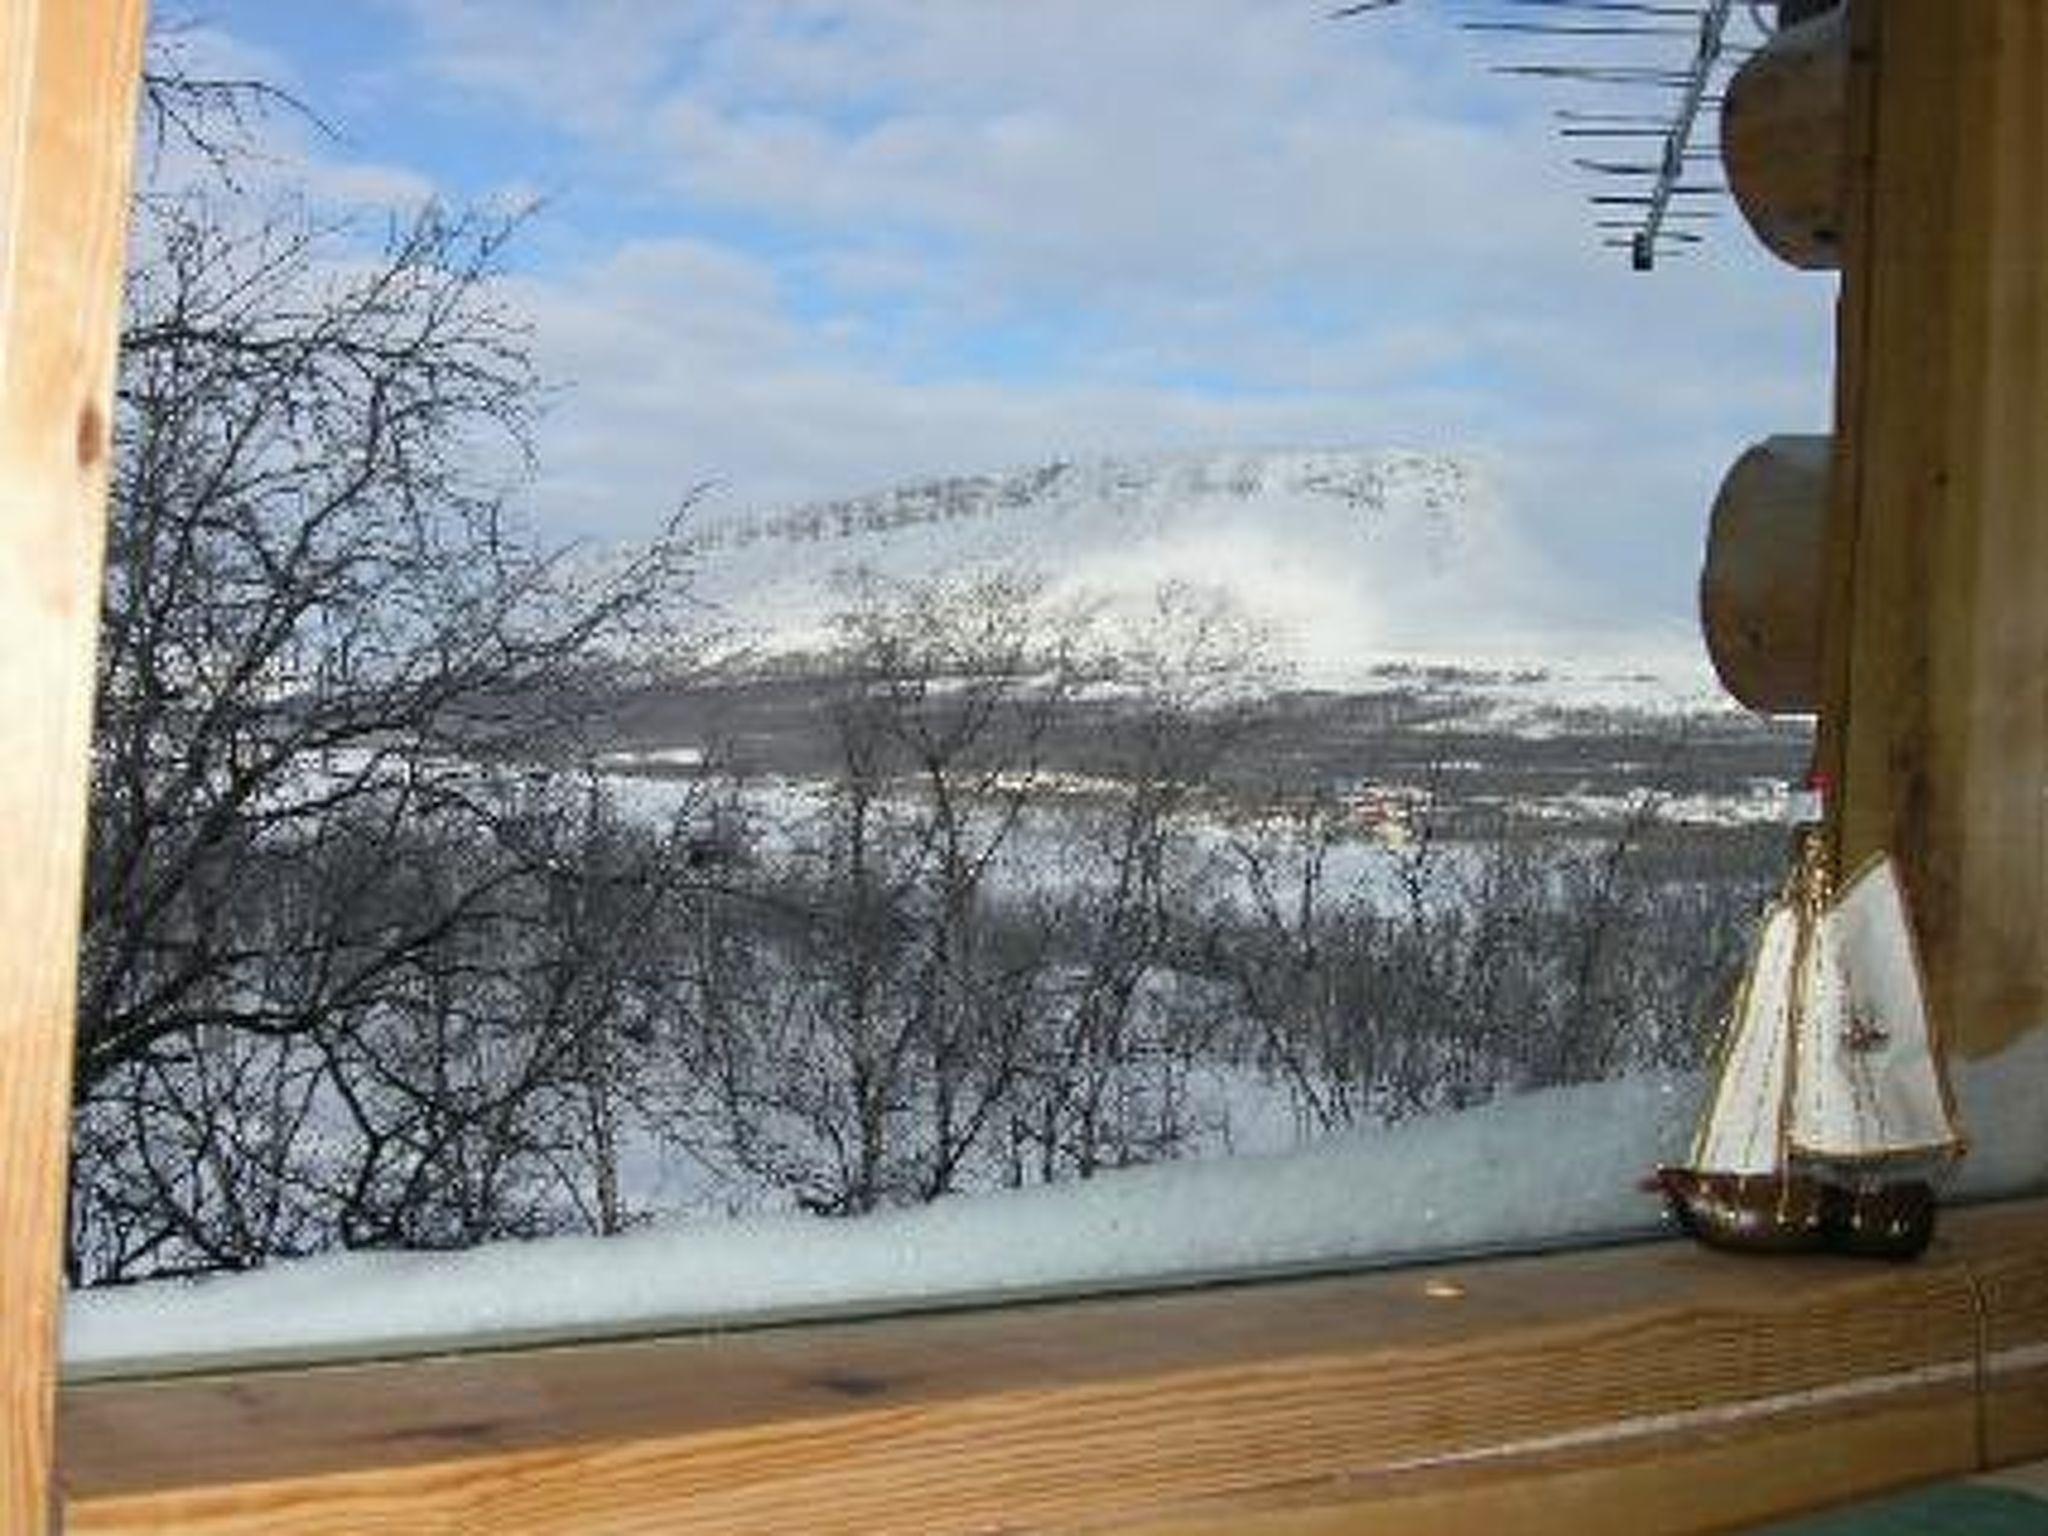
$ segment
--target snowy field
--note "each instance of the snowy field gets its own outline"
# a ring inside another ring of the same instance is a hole
[[[781,1217],[661,1224],[625,1236],[498,1243],[455,1254],[358,1253],[323,1257],[200,1282],[163,1282],[76,1294],[66,1312],[65,1361],[74,1377],[291,1359],[435,1350],[583,1335],[619,1335],[1187,1283],[1210,1278],[1389,1264],[1529,1246],[1653,1236],[1661,1229],[1658,1203],[1635,1186],[1649,1167],[1682,1154],[1702,1087],[1699,1077],[1626,1080],[1523,1095],[1475,1109],[1337,1137],[1291,1154],[1198,1161],[1111,1173],[1083,1183],[979,1195],[852,1220]],[[2048,1171],[2048,1120],[2032,1087],[2048,1069],[2048,1028],[2037,1029],[1997,1059],[1961,1066],[1955,1079],[1964,1125],[1975,1147],[1951,1195],[1987,1199],[2033,1189]]]

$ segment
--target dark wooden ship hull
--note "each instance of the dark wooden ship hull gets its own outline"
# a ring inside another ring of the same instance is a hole
[[[1934,1234],[1936,1201],[1933,1187],[1923,1180],[1894,1180],[1862,1188],[1832,1188],[1833,1201],[1828,1224],[1830,1249],[1838,1252],[1898,1260],[1914,1259],[1927,1248]]]
[[[1655,1178],[1680,1229],[1705,1245],[1728,1250],[1757,1253],[1829,1252],[1905,1261],[1922,1254],[1932,1239],[1935,1217],[1934,1189],[1923,1180],[1896,1180],[1850,1188],[1806,1174],[1737,1174],[1662,1167]]]
[[[1713,1173],[1681,1168],[1659,1168],[1656,1180],[1681,1231],[1707,1245],[1737,1251],[1767,1253],[1818,1252],[1827,1247],[1826,1188],[1818,1180],[1802,1175]]]

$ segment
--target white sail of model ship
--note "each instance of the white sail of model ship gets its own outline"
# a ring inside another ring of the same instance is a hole
[[[1932,1028],[1903,892],[1893,862],[1879,856],[1836,892],[1830,891],[1817,839],[1808,839],[1788,890],[1768,910],[1733,1014],[1720,1068],[1687,1168],[1659,1174],[1683,1226],[1709,1241],[1744,1247],[1840,1246],[1904,1257],[1931,1236],[1932,1192],[1912,1171],[1959,1155],[1963,1149]],[[1900,1244],[1884,1247],[1882,1231],[1895,1225]]]

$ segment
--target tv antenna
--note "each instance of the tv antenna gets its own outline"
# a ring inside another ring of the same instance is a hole
[[[1572,164],[1597,184],[1588,197],[1602,244],[1626,251],[1633,270],[1650,272],[1661,258],[1697,247],[1727,190],[1719,174],[1718,136],[1710,131],[1708,109],[1718,105],[1727,79],[1773,32],[1831,7],[1830,0],[1560,0],[1442,0],[1461,30],[1484,38],[1506,55],[1489,63],[1494,73],[1541,82],[1568,98],[1552,110],[1557,131],[1572,152]],[[1392,10],[1404,0],[1355,0],[1332,9],[1332,18],[1352,18]]]

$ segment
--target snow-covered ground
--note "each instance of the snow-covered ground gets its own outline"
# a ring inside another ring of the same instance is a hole
[[[975,1196],[848,1221],[787,1216],[658,1225],[626,1236],[501,1243],[452,1254],[352,1253],[286,1263],[245,1275],[74,1294],[66,1314],[65,1359],[81,1375],[296,1357],[420,1350],[581,1334],[619,1334],[1181,1282],[1210,1277],[1395,1262],[1522,1245],[1647,1234],[1659,1226],[1658,1204],[1635,1187],[1639,1174],[1683,1151],[1702,1085],[1697,1077],[1626,1080],[1522,1095],[1476,1109],[1343,1135],[1294,1153],[1181,1163],[1106,1174],[1089,1182]],[[2035,1089],[2048,1065],[2048,1028],[2038,1029],[1998,1058],[1960,1067],[1955,1086],[1974,1149],[1953,1194],[1983,1198],[2030,1189],[2048,1172],[2048,1122]]]
[[[1660,824],[1694,826],[1794,825],[1810,802],[1807,796],[1781,780],[1756,779],[1738,789],[1718,794],[1669,794],[1644,796],[1587,788],[1551,795],[1520,795],[1503,804],[1519,816],[1539,822],[1577,826],[1620,821],[1646,809]]]
[[[1554,737],[1567,731],[1612,730],[1649,722],[1739,715],[1743,708],[1723,689],[1696,637],[1669,633],[1602,635],[1589,628],[1559,631],[1554,652],[1541,657],[1489,655],[1484,649],[1466,655],[1440,654],[1387,655],[1347,680],[1351,686],[1412,689],[1420,702],[1442,709],[1437,730],[1480,731],[1527,738]]]

